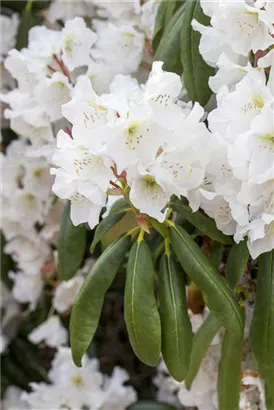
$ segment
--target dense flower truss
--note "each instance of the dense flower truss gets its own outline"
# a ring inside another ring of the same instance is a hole
[[[229,2],[214,2],[201,1],[204,12],[211,17],[211,26],[203,27],[194,20],[193,27],[201,32],[200,52],[208,63],[218,67],[217,74],[209,79],[209,85],[217,95],[217,108],[208,115],[209,128],[216,142],[216,153],[206,170],[206,178],[199,191],[191,194],[192,207],[201,206],[211,217],[215,218],[218,228],[227,234],[234,234],[234,239],[238,242],[247,236],[250,253],[254,259],[262,253],[274,249],[274,128],[273,47],[274,43],[273,34],[273,2],[263,1],[249,2],[245,1]],[[253,65],[248,61],[252,53]]]
[[[139,2],[116,3],[114,7],[109,3],[74,2],[70,1],[64,2],[56,1],[52,3],[48,12],[49,21],[65,19],[64,27],[60,30],[53,30],[43,26],[33,27],[29,32],[28,46],[20,51],[13,49],[9,51],[14,45],[14,34],[18,25],[18,20],[15,14],[12,19],[1,17],[4,24],[12,25],[12,30],[8,29],[10,36],[4,38],[3,57],[8,55],[4,63],[5,68],[17,82],[18,88],[1,96],[2,100],[11,107],[5,111],[5,117],[10,120],[10,128],[19,135],[29,139],[33,145],[30,149],[32,155],[44,155],[50,160],[55,135],[60,128],[64,128],[68,125],[62,117],[61,106],[71,99],[73,88],[79,75],[86,73],[90,79],[95,90],[100,93],[108,91],[110,83],[117,74],[130,74],[138,71],[144,58],[150,60],[150,47],[146,47],[146,42],[151,40],[158,2],[151,0],[144,5]],[[90,25],[92,29],[87,26],[82,16],[91,16],[92,20]],[[76,17],[72,20],[65,20],[72,17]],[[103,20],[100,15],[105,15]]]
[[[10,254],[17,264],[17,273],[10,272],[10,276],[14,281],[12,292],[17,301],[23,303],[30,303],[30,307],[34,310],[43,288],[43,283],[41,271],[45,264],[53,258],[50,243],[54,242],[55,235],[59,229],[59,222],[63,207],[62,201],[55,199],[51,191],[52,185],[52,178],[49,172],[49,166],[44,158],[31,158],[27,156],[28,144],[24,141],[19,139],[9,144],[5,155],[1,153],[1,159],[3,170],[2,176],[1,207],[2,211],[1,228],[7,242],[4,249],[5,253]]]
[[[187,196],[188,192],[198,187],[204,179],[206,166],[209,162],[212,146],[211,135],[201,121],[204,114],[203,109],[196,103],[191,110],[191,106],[177,102],[182,89],[180,78],[177,74],[164,72],[161,62],[154,62],[147,84],[140,86],[136,80],[126,76],[118,75],[110,85],[110,93],[99,96],[95,93],[88,78],[81,77],[75,87],[73,99],[62,107],[64,116],[73,124],[71,136],[61,130],[57,137],[57,150],[52,159],[57,167],[51,170],[56,176],[53,191],[63,199],[71,199],[71,218],[75,225],[86,222],[93,228],[98,222],[100,212],[106,201],[107,195],[113,186],[129,191],[129,199],[136,208],[161,222],[165,219],[166,212],[162,212],[173,194]]]
[[[60,410],[64,408],[76,409],[80,409],[84,408],[92,410],[123,410],[136,401],[136,392],[132,387],[123,385],[129,377],[126,371],[118,367],[114,367],[111,377],[100,372],[98,360],[85,357],[85,367],[80,369],[75,366],[72,362],[70,348],[62,347],[57,350],[48,375],[49,384],[41,383],[31,383],[31,387],[32,391],[29,393],[10,387],[5,395],[3,402],[4,409],[18,409],[35,410],[42,409],[46,410],[53,409]]]

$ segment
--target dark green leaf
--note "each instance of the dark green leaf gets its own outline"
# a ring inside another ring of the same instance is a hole
[[[241,370],[243,343],[243,335],[236,335],[226,331],[222,344],[221,360],[220,360],[218,384],[218,410],[238,410],[239,408],[240,391],[241,381]]]
[[[226,271],[226,277],[228,282],[233,289],[238,282],[247,264],[249,257],[249,252],[245,241],[242,241],[238,244],[234,244],[231,249],[228,257]]]
[[[158,362],[160,357],[161,343],[161,327],[159,314],[157,309],[154,291],[154,272],[151,253],[149,248],[141,235],[134,244],[130,252],[127,269],[127,273],[125,289],[124,314],[129,338],[133,349],[138,358],[146,364],[154,367]]]
[[[1,9],[5,8],[10,9],[17,12],[22,12],[24,9],[27,3],[27,1],[22,0],[22,1],[4,0],[1,3]]]
[[[176,406],[175,408],[173,405],[166,403],[162,403],[150,400],[143,400],[136,403],[129,407],[129,410],[176,410]]]
[[[177,265],[170,254],[164,254],[161,260],[159,279],[160,312],[162,331],[162,352],[164,360],[171,375],[178,381],[183,381],[187,373],[190,361],[190,356],[192,345],[192,329],[187,310],[185,284],[183,276]]]
[[[123,261],[126,253],[130,246],[131,242],[130,236],[123,236],[108,247],[104,253],[99,258],[91,270],[82,286],[74,304],[70,321],[70,339],[74,363],[78,366],[81,366],[81,359],[88,348],[91,342],[97,328],[103,305],[105,294],[113,281],[117,272]]]
[[[190,389],[193,381],[197,374],[200,367],[202,361],[214,337],[217,333],[221,327],[219,321],[210,313],[202,325],[195,334],[193,342],[193,346],[191,354],[191,360],[188,373],[185,382],[186,386]],[[234,265],[232,267],[232,259],[230,267],[235,270],[233,275],[231,275],[231,279],[230,283],[232,290],[238,281],[240,273],[240,269]],[[219,258],[217,264],[215,265],[219,265]],[[242,266],[240,263],[238,266]],[[235,273],[238,272],[238,274]]]
[[[199,211],[195,212],[192,212],[191,208],[187,205],[180,201],[170,202],[170,207],[181,215],[186,219],[201,232],[205,235],[218,242],[224,244],[233,244],[231,238],[219,231],[216,225],[214,220],[203,214]]]
[[[117,201],[112,208],[108,216],[107,216],[101,221],[97,227],[95,232],[93,241],[90,248],[90,252],[93,253],[96,246],[101,240],[106,233],[123,218],[126,212],[130,209],[128,203],[123,199]]]
[[[198,372],[203,359],[205,356],[214,337],[220,328],[220,325],[217,319],[211,313],[209,315],[194,335],[193,344],[190,363],[188,372],[185,380],[185,384],[188,389],[190,389],[193,382]]]
[[[250,330],[250,339],[251,347],[259,366],[259,370],[268,385],[268,390],[267,400],[271,403],[272,401],[272,406],[266,408],[269,409],[273,409],[273,405],[274,395],[273,391],[274,381],[274,249],[270,252],[262,254],[259,258],[259,264],[255,308]]]
[[[206,304],[222,325],[233,333],[240,335],[243,327],[243,320],[240,309],[233,296],[232,290],[211,264],[208,259],[198,246],[187,233],[179,226],[172,224],[170,231],[171,243],[177,257],[185,271],[202,292]]]
[[[29,0],[26,5],[21,15],[20,25],[19,27],[17,41],[16,48],[20,50],[28,45],[28,40],[29,30],[34,26],[38,24],[38,19],[35,13],[34,13],[32,5],[34,3],[30,0]]]
[[[182,29],[183,19],[183,14],[185,5],[183,4],[177,11],[173,16],[168,25],[158,47],[154,57],[155,61],[164,61],[163,69],[167,71],[175,72],[181,74],[183,71],[180,60],[180,34]]]
[[[59,236],[58,243],[58,271],[59,275],[62,280],[69,280],[74,276],[81,265],[85,251],[86,243],[86,231],[84,225],[74,226],[72,223],[70,217],[70,202],[68,201],[65,207],[63,212]]]
[[[209,77],[215,74],[215,70],[207,65],[203,59],[199,51],[199,46],[201,34],[194,30],[191,25],[192,20],[195,19],[203,25],[209,25],[209,17],[204,15],[199,0],[187,0],[185,11],[181,24],[181,38],[180,42],[181,54],[181,61],[184,68],[184,83],[190,99],[194,102],[199,102],[203,107],[207,103],[212,93],[208,85],[208,81]]]
[[[169,22],[174,14],[178,8],[182,3],[181,1],[166,0],[162,0],[160,4],[157,13],[155,24],[152,44],[154,53],[155,53],[166,28]]]

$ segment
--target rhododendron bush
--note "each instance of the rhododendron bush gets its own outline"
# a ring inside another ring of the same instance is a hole
[[[1,203],[2,355],[2,406],[4,410],[30,409],[149,410],[195,409],[202,410],[274,410],[274,2],[270,0],[64,0],[30,1],[4,1],[1,13],[2,37],[1,65],[2,137],[1,147],[2,179]]]

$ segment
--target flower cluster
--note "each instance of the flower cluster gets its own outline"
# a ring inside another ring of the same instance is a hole
[[[50,159],[54,143],[54,138],[59,129],[70,125],[62,119],[61,106],[71,99],[74,85],[81,74],[87,75],[92,83],[95,90],[100,93],[108,90],[109,84],[117,73],[128,74],[137,72],[145,55],[149,56],[149,47],[145,47],[151,20],[145,17],[151,15],[151,7],[154,8],[154,19],[157,11],[157,3],[152,0],[150,8],[139,5],[139,12],[136,21],[122,9],[120,13],[114,18],[110,12],[111,7],[106,3],[104,10],[109,14],[107,20],[98,19],[98,14],[101,9],[93,16],[92,29],[88,28],[82,17],[76,17],[72,20],[67,20],[61,30],[53,30],[43,26],[33,27],[29,32],[29,38],[28,47],[19,51],[12,48],[3,64],[17,82],[19,87],[1,96],[2,101],[9,104],[10,108],[5,110],[5,117],[10,120],[10,128],[19,135],[29,139],[33,145],[29,150],[32,155],[42,155]],[[73,16],[86,14],[87,10],[85,2],[79,4],[68,1],[67,8],[62,3],[52,3],[51,8],[59,8],[64,12]],[[84,6],[83,13],[78,11]],[[15,45],[9,40],[9,46]],[[57,19],[62,17],[55,13]],[[146,23],[142,23],[143,17]]]
[[[203,186],[191,198],[192,207],[200,206],[216,221],[218,228],[227,234],[233,234],[236,243],[248,236],[248,245],[251,255],[254,259],[262,253],[274,248],[274,127],[273,118],[274,114],[273,63],[273,3],[259,1],[250,6],[246,1],[214,3],[203,1],[201,3],[205,13],[211,17],[211,26],[203,27],[194,20],[193,27],[201,31],[200,51],[206,61],[217,66],[218,70],[215,76],[210,78],[209,84],[217,96],[217,108],[208,115],[209,128],[213,134],[216,145],[215,153],[206,171],[206,178]],[[253,66],[248,60],[250,53],[253,53]]]
[[[65,408],[78,409],[86,408],[92,410],[123,410],[136,401],[136,391],[131,387],[123,385],[128,379],[128,375],[126,371],[118,367],[115,367],[111,376],[106,376],[99,371],[99,364],[97,359],[90,359],[85,356],[85,367],[80,369],[73,364],[71,358],[71,352],[69,348],[62,347],[58,349],[51,366],[48,376],[50,384],[40,383],[31,383],[32,390],[30,393],[17,391],[10,391],[9,396],[5,397],[3,404],[6,410],[13,408],[35,410],[61,409]]]
[[[179,103],[178,98],[182,90],[181,80],[178,74],[163,72],[161,62],[154,62],[148,81],[141,87],[137,81],[127,76],[117,75],[110,86],[110,93],[98,96],[93,89],[87,76],[80,78],[74,89],[73,99],[62,107],[63,115],[73,124],[71,136],[61,130],[57,137],[57,150],[52,160],[57,167],[51,171],[56,177],[53,190],[59,197],[71,199],[71,220],[76,225],[87,221],[92,229],[98,222],[100,212],[106,201],[106,194],[111,192],[111,187],[121,188],[125,191],[129,190],[129,200],[141,213],[145,213],[161,222],[165,220],[166,212],[162,212],[173,194],[187,196],[188,191],[196,189],[203,182],[205,169],[209,161],[212,148],[211,136],[204,123],[200,122],[204,114],[203,108],[196,103],[192,109],[190,104]]]
[[[34,309],[41,294],[43,283],[41,272],[46,263],[52,261],[53,256],[50,245],[55,240],[55,235],[59,229],[59,222],[63,207],[62,201],[56,200],[51,192],[52,178],[49,172],[49,166],[44,158],[29,158],[26,154],[29,145],[24,141],[19,139],[12,142],[8,147],[5,155],[1,153],[1,161],[3,167],[1,201],[2,212],[1,227],[7,242],[3,251],[11,255],[17,264],[18,272],[10,274],[14,281],[13,294],[16,300],[22,303],[30,303],[30,308]]]

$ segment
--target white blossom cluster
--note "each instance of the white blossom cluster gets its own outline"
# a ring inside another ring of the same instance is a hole
[[[117,75],[110,86],[110,93],[98,96],[93,89],[87,76],[80,78],[74,89],[73,99],[62,107],[63,115],[73,124],[71,136],[61,130],[57,137],[57,150],[52,159],[56,167],[51,172],[56,175],[53,191],[61,198],[71,200],[71,220],[76,225],[87,221],[91,228],[97,225],[102,207],[105,205],[107,194],[112,186],[119,185],[118,177],[122,176],[130,189],[129,199],[136,208],[161,222],[165,220],[166,212],[161,212],[173,194],[187,196],[188,191],[199,187],[204,178],[205,168],[209,162],[212,145],[211,136],[204,123],[200,121],[204,114],[204,109],[197,103],[192,109],[190,104],[179,103],[178,98],[182,90],[181,78],[176,74],[162,71],[162,62],[154,62],[149,78],[145,85],[140,86],[136,80],[127,76]]]
[[[119,367],[115,367],[111,376],[105,375],[99,371],[99,363],[97,359],[90,359],[86,356],[84,359],[84,368],[79,368],[74,365],[71,359],[71,353],[70,348],[64,347],[60,347],[55,356],[50,370],[48,374],[49,384],[43,383],[31,383],[32,392],[29,393],[10,387],[3,400],[3,410],[21,409],[32,410],[47,410],[52,409],[57,410],[67,408],[73,409],[106,410],[123,410],[136,401],[137,396],[135,391],[132,387],[123,385],[129,378],[127,372]]]
[[[53,30],[43,26],[33,27],[29,32],[29,38],[28,47],[19,51],[15,49],[10,50],[4,63],[5,67],[17,82],[18,87],[6,94],[2,94],[1,99],[10,106],[5,112],[5,117],[10,120],[10,128],[19,135],[29,139],[32,144],[29,152],[34,156],[44,155],[49,161],[54,145],[54,138],[57,131],[69,125],[62,119],[61,106],[72,98],[72,91],[78,77],[82,75],[87,75],[96,91],[100,93],[107,91],[110,83],[116,74],[129,74],[137,72],[143,59],[148,53],[149,49],[146,45],[148,39],[148,28],[153,29],[158,3],[152,0],[141,6],[139,1],[138,17],[135,21],[130,13],[123,12],[123,7],[117,3],[117,7],[122,7],[121,13],[115,14],[115,19],[109,11],[112,5],[107,2],[102,9],[109,14],[108,19],[99,19],[97,13],[92,20],[92,29],[88,28],[82,17],[76,17],[72,20],[67,20],[61,30]],[[50,6],[73,16],[81,16],[86,13],[85,2],[67,2],[67,8],[63,1],[54,3]],[[129,2],[127,6],[129,10],[135,10],[134,4]],[[62,17],[54,12],[56,19]],[[83,13],[79,12],[83,5]],[[10,40],[9,45],[14,45]]]
[[[2,173],[1,200],[1,228],[6,240],[4,252],[10,255],[17,264],[17,273],[8,273],[14,282],[12,293],[16,300],[21,303],[30,303],[30,309],[35,309],[43,287],[42,271],[46,264],[52,261],[51,243],[54,242],[55,235],[59,229],[60,219],[63,207],[63,202],[55,198],[51,191],[52,185],[52,178],[49,172],[49,166],[44,158],[31,158],[27,156],[28,143],[21,139],[11,142],[6,151],[5,155],[1,153]]]
[[[184,382],[180,383],[175,380],[170,376],[166,367],[163,361],[160,362],[154,382],[157,388],[157,399],[162,402],[168,402],[180,409],[182,405],[186,407],[197,407],[198,410],[218,410],[218,395],[217,391],[218,379],[219,363],[221,356],[221,351],[222,331],[219,331],[213,340],[197,374],[193,382],[190,390],[187,389]],[[243,362],[242,364],[243,370],[241,382],[241,389],[239,405],[239,410],[266,410],[265,400],[264,383],[249,357],[243,357]],[[201,314],[193,314],[190,310],[189,313],[194,334],[206,318],[208,310]],[[249,307],[247,311],[251,314]],[[248,329],[245,330],[248,336]]]
[[[203,186],[189,198],[192,208],[197,209],[199,205],[216,221],[218,228],[227,234],[233,235],[237,243],[247,235],[249,251],[254,259],[261,254],[274,248],[274,82],[273,70],[274,60],[274,40],[273,36],[274,10],[272,1],[247,2],[243,0],[232,2],[221,1],[215,2],[201,0],[201,4],[205,13],[211,17],[211,26],[201,26],[197,21],[193,21],[193,27],[202,33],[200,51],[203,57],[209,64],[217,66],[218,70],[215,76],[210,78],[209,83],[217,98],[217,108],[208,115],[209,128],[213,135],[216,146],[210,163],[206,170],[206,176]],[[252,53],[253,65],[248,61]]]

